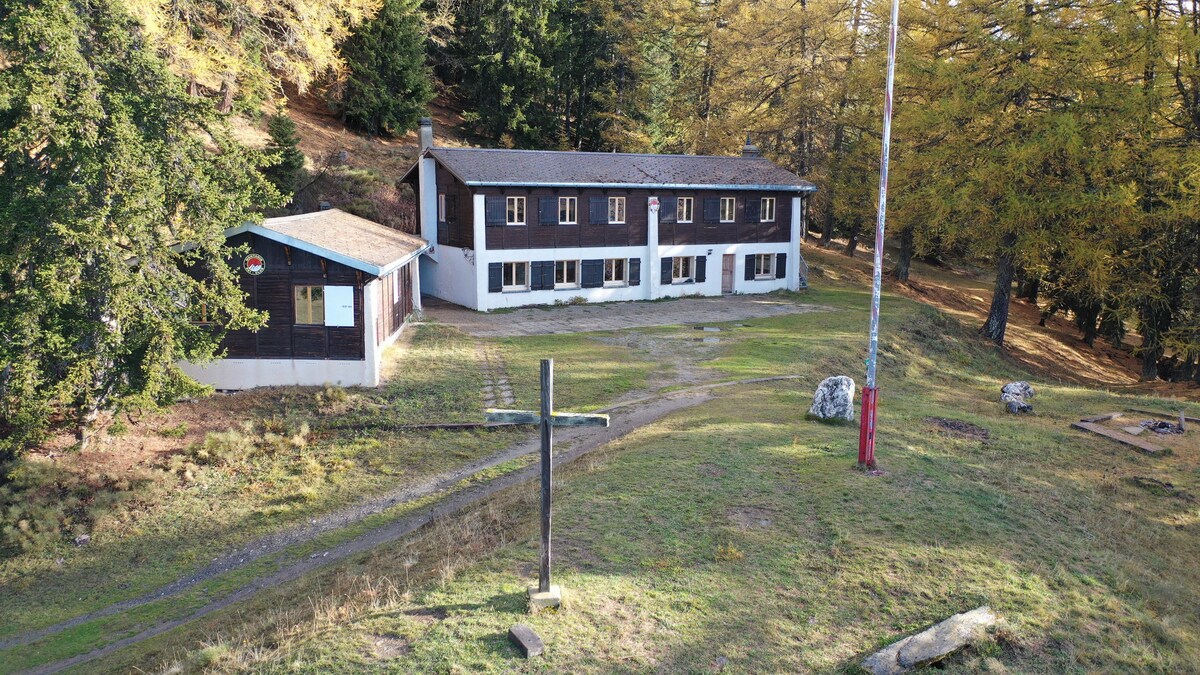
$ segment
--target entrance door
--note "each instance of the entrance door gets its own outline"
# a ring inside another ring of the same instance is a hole
[[[722,271],[722,293],[733,293],[733,285],[735,266],[735,256],[731,254],[723,254]]]

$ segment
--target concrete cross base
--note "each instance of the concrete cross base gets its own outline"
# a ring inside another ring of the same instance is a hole
[[[528,588],[529,601],[531,613],[536,613],[543,609],[560,607],[562,603],[561,587],[551,584],[547,592],[539,592],[538,586],[532,586]]]

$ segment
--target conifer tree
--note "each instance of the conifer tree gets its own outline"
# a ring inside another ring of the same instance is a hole
[[[343,118],[348,126],[371,134],[399,135],[415,128],[418,119],[433,96],[431,74],[425,62],[424,38],[422,34],[423,17],[419,0],[385,0],[380,12],[371,20],[363,24],[343,45],[341,51],[347,70],[339,106]]]
[[[301,182],[305,164],[305,157],[298,147],[299,141],[296,124],[283,110],[268,118],[267,126],[270,139],[266,148],[270,161],[263,169],[264,175],[268,178],[285,200],[291,202]]]
[[[259,326],[263,317],[245,307],[236,276],[227,261],[223,232],[279,198],[258,171],[259,157],[230,139],[210,102],[187,95],[184,83],[167,71],[117,0],[32,0],[0,8],[0,47],[7,64],[0,72],[0,457],[11,456],[37,440],[55,415],[85,428],[98,410],[111,406],[154,406],[203,389],[178,369],[177,360],[213,357],[223,328]]]

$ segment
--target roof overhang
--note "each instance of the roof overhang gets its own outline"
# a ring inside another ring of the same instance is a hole
[[[697,184],[693,183],[681,184],[611,183],[518,182],[463,181],[469,187],[518,187],[541,188],[578,188],[664,190],[720,190],[804,192],[817,192],[816,185],[752,185],[730,184]]]
[[[402,257],[381,266],[372,264],[313,244],[253,223],[248,222],[225,231],[226,238],[245,233],[254,234],[287,246],[291,246],[345,265],[376,277],[384,276],[408,263],[430,248],[428,243]]]

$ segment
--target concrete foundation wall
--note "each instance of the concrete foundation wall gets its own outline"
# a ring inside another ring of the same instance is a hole
[[[184,362],[179,364],[183,371],[198,381],[211,385],[218,389],[239,390],[263,386],[321,386],[327,384],[341,386],[376,386],[378,382],[378,367],[366,361],[337,360],[247,359],[224,359],[210,364],[198,365]]]

